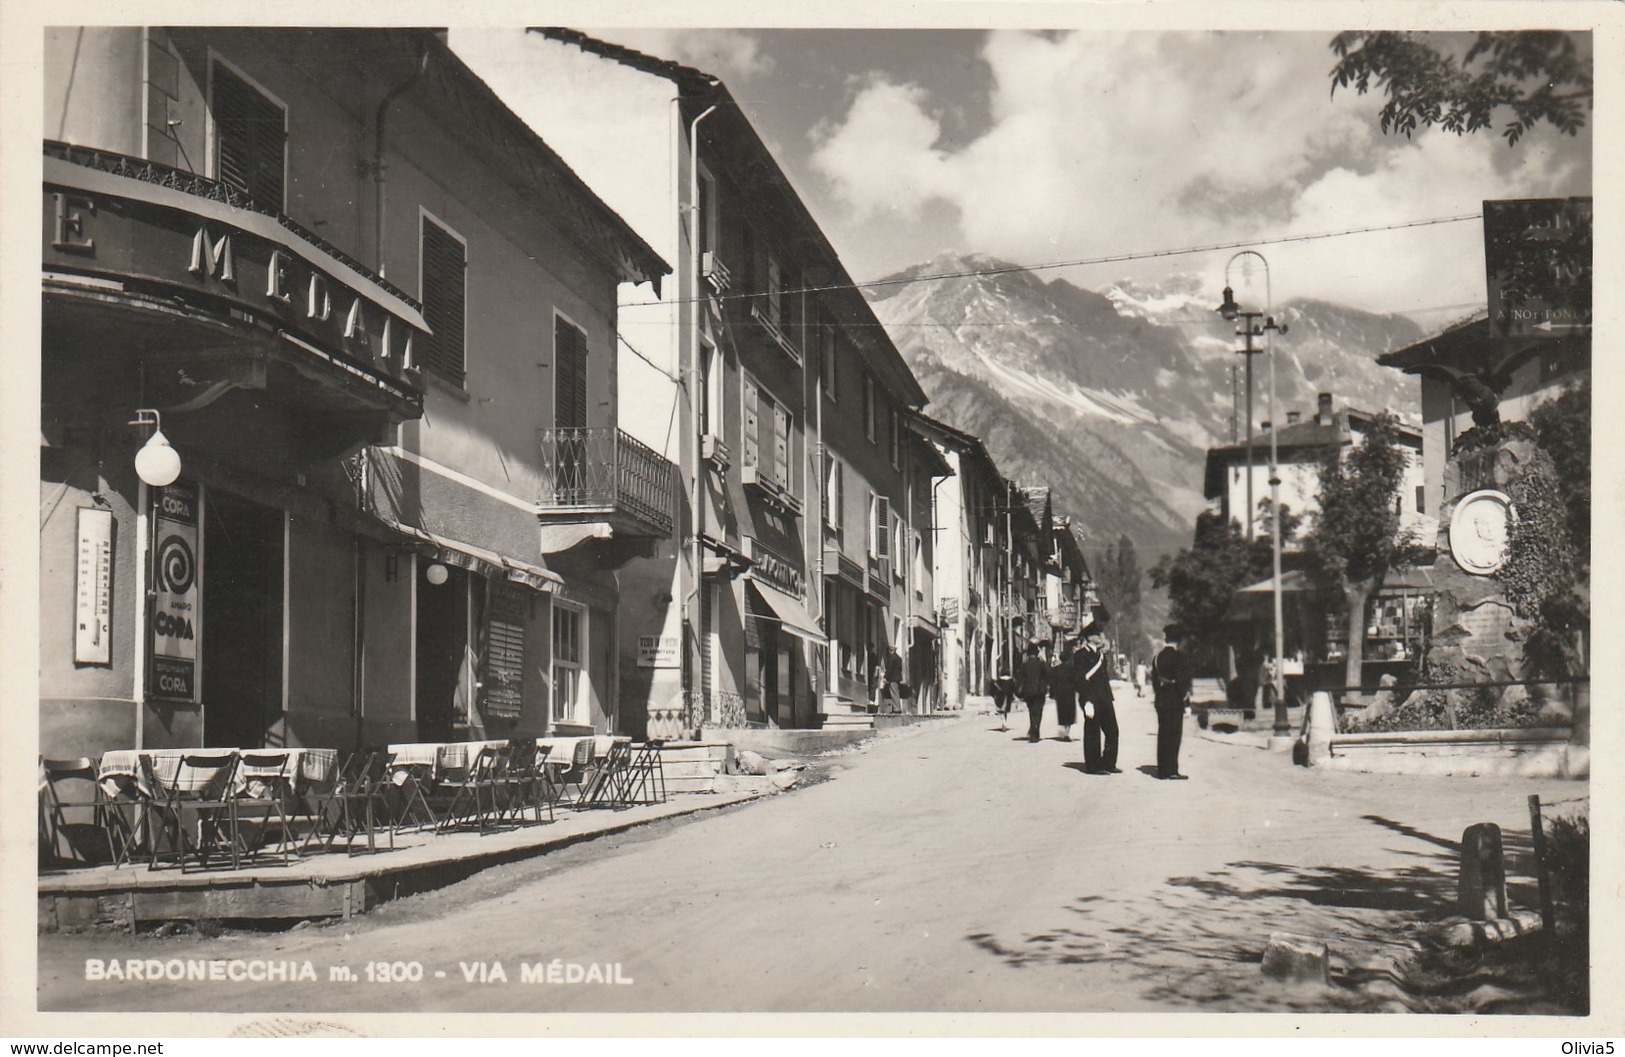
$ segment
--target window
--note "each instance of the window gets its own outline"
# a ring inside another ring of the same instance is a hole
[[[582,662],[584,657],[585,615],[582,609],[555,599],[552,608],[552,715],[555,722],[585,725],[590,722],[582,689]]]
[[[890,557],[891,514],[887,497],[870,492],[869,505],[869,555],[873,558],[882,559]]]
[[[844,520],[844,466],[832,456],[826,453],[825,458],[825,523],[828,528],[837,533],[841,531]]]
[[[833,402],[837,396],[837,345],[835,320],[826,312],[820,314],[820,329],[819,356],[821,377],[824,395]]]
[[[863,378],[864,417],[866,438],[871,442],[875,442],[877,438],[877,410],[874,378],[866,372]]]
[[[788,409],[760,387],[752,378],[743,379],[743,417],[741,467],[756,467],[761,479],[770,480],[787,493],[792,492],[792,419]],[[764,460],[764,449],[768,454]]]
[[[717,230],[718,224],[715,178],[701,165],[698,170],[698,236],[699,244],[698,248],[702,254],[717,249]]]
[[[713,344],[705,342],[702,347],[702,382],[700,415],[701,421],[700,430],[702,434],[720,437],[724,434],[721,410],[723,376],[724,372],[720,350]]]
[[[1415,488],[1415,509],[1417,513],[1425,513],[1425,486],[1418,484]]]
[[[584,428],[588,425],[587,394],[588,368],[588,352],[585,332],[561,316],[556,315],[553,358],[555,379],[555,426],[562,428]]]
[[[894,468],[901,469],[903,460],[903,421],[901,413],[895,406],[888,410],[890,430],[891,461]]]
[[[211,112],[214,124],[214,170],[216,179],[243,192],[258,205],[282,212],[285,206],[286,109],[220,61],[212,65],[212,89]]]
[[[424,343],[419,367],[461,389],[465,376],[466,273],[467,265],[466,246],[456,235],[425,215],[421,222],[421,286],[424,316],[431,332]]]

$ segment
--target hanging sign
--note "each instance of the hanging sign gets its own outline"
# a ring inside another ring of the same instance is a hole
[[[110,626],[113,518],[110,510],[81,507],[78,511],[78,544],[76,573],[75,664],[110,665]]]
[[[200,571],[197,559],[199,536],[199,494],[195,485],[179,483],[155,490],[154,507],[153,602],[151,622],[152,676],[150,682],[149,697],[193,703],[197,701],[197,669],[200,628]]]

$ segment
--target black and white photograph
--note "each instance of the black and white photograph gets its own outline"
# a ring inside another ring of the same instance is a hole
[[[73,6],[6,15],[5,243],[6,479],[14,501],[38,471],[36,532],[19,501],[4,514],[5,1036],[21,1039],[558,1035],[902,1032],[857,1014],[923,1014],[913,1032],[1078,1035],[1314,1034],[1620,1036],[1619,801],[1603,799],[1603,849],[1591,856],[1592,765],[1620,735],[1605,694],[1593,727],[1592,668],[1619,673],[1607,546],[1621,475],[1593,469],[1592,412],[1619,382],[1604,366],[1593,393],[1592,331],[1620,335],[1618,307],[1593,311],[1593,287],[1619,289],[1617,85],[1622,23],[1617,4],[957,5],[599,10],[582,4],[261,10]]]

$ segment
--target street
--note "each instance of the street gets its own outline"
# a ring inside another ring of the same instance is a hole
[[[1498,821],[1515,848],[1527,826],[1526,795],[1583,796],[1584,784],[1543,779],[1401,777],[1312,771],[1292,766],[1284,755],[1198,737],[1189,722],[1180,766],[1190,782],[1154,781],[1155,721],[1149,700],[1118,686],[1123,774],[1086,776],[1079,742],[1026,743],[1019,704],[1009,732],[975,710],[887,735],[835,759],[833,780],[724,812],[623,834],[490,871],[450,888],[386,904],[365,918],[283,932],[205,936],[41,935],[40,1009],[292,1012],[408,1011],[1316,1011],[1404,1009],[1391,985],[1364,987],[1404,945],[1416,922],[1447,913],[1456,888],[1455,842],[1469,823]],[[308,960],[316,979],[255,985],[205,981],[86,980],[86,959]],[[1263,979],[1258,963],[1269,934],[1278,929],[1326,940],[1333,952],[1333,987],[1288,990]],[[377,962],[421,963],[423,980],[368,981],[366,965]],[[619,966],[585,982],[554,984],[534,966]],[[1529,878],[1514,876],[1511,902],[1533,906]]]

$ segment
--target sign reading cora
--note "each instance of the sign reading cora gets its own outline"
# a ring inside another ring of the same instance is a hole
[[[148,697],[196,704],[197,698],[197,665],[199,656],[201,583],[197,554],[199,537],[199,494],[196,486],[182,482],[154,490],[153,606],[150,630],[151,660]]]

